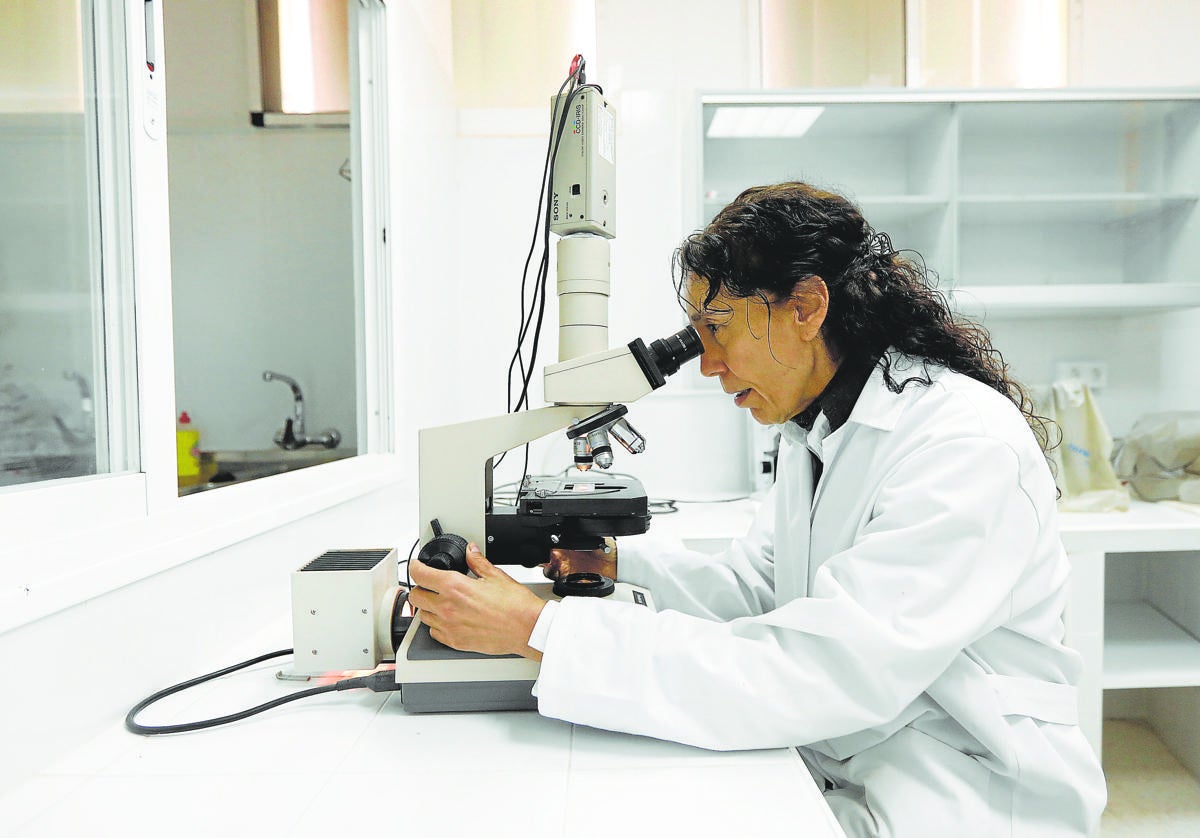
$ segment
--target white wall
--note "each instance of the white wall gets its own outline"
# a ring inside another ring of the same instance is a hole
[[[613,291],[610,306],[610,345],[663,334],[681,325],[669,277],[670,254],[683,236],[698,224],[698,91],[750,89],[758,85],[757,2],[596,0],[596,56],[589,56],[589,80],[600,83],[618,112],[618,236],[612,246]],[[515,339],[520,271],[531,231],[546,128],[536,113],[512,111],[491,134],[477,111],[461,111],[458,229],[465,241],[458,252],[460,295],[451,307],[472,336],[460,349],[450,412],[459,420],[500,412],[504,407],[504,376]],[[1020,378],[1035,386],[1053,379],[1055,361],[1091,357],[1109,362],[1112,387],[1098,398],[1115,432],[1124,432],[1143,411],[1200,406],[1200,393],[1174,387],[1182,375],[1177,353],[1200,329],[1195,313],[1176,314],[1159,353],[1163,315],[1113,321],[1047,321],[990,323]],[[1200,28],[1200,4],[1184,0],[1131,4],[1115,0],[1076,0],[1072,5],[1072,84],[1079,87],[1166,86],[1200,83],[1200,60],[1186,39]],[[631,409],[631,421],[650,438],[650,448],[641,458],[618,457],[618,468],[638,473],[654,495],[732,494],[747,488],[745,466],[728,458],[698,462],[696,454],[710,438],[742,456],[749,426],[695,370],[687,370]],[[565,461],[566,446],[556,441],[536,449],[530,468],[551,471]],[[548,329],[538,363],[556,359],[556,336]],[[552,288],[545,321],[553,327],[557,313]],[[486,349],[478,342],[485,334],[493,343]],[[548,93],[560,80],[548,79]]]
[[[1200,4],[1192,0],[1140,0],[1134,4],[1127,0],[1072,0],[1073,63],[1071,85],[1085,87],[1128,87],[1195,86],[1200,84],[1200,56],[1196,51],[1195,36],[1200,30]]]
[[[684,323],[671,280],[670,263],[674,247],[700,221],[693,210],[698,178],[696,94],[698,90],[749,87],[756,77],[754,3],[717,0],[641,3],[630,0],[596,0],[596,54],[588,58],[588,80],[600,84],[617,113],[617,236],[612,245],[609,344],[616,347],[638,337],[656,339],[679,329]],[[458,204],[460,294],[445,310],[470,333],[454,377],[456,418],[460,420],[505,412],[505,376],[516,338],[521,271],[532,233],[548,127],[548,109],[460,110]],[[630,421],[649,438],[648,452],[635,459],[620,452],[614,469],[638,473],[653,496],[693,497],[732,494],[748,488],[741,459],[698,460],[696,454],[711,434],[742,452],[745,418],[728,406],[724,394],[689,370],[674,377],[664,389],[631,406]],[[540,364],[557,361],[557,309],[552,261]],[[566,443],[556,437],[534,450],[531,471],[554,471],[570,463]],[[565,48],[560,75],[546,79],[546,102],[563,80],[571,54]],[[519,477],[520,456],[509,457],[500,473],[503,480]],[[535,377],[535,406],[542,404],[540,374]]]
[[[261,369],[273,367],[300,377],[309,398],[309,429],[337,426],[352,444],[355,424],[352,355],[348,224],[349,185],[332,173],[345,155],[345,134],[266,132],[246,128],[248,49],[240,0],[221,0],[198,7],[177,3],[167,15],[171,66],[204,65],[203,74],[171,101],[173,230],[179,404],[193,413],[209,447],[264,446],[290,407],[287,388],[260,382]],[[405,411],[457,420],[502,411],[504,376],[515,337],[517,287],[533,219],[544,144],[545,121],[525,109],[507,109],[491,133],[467,110],[455,149],[444,97],[454,98],[450,4],[401,3],[392,11],[429,36],[416,48],[423,64],[412,64],[412,42],[394,52],[394,72],[429,73],[429,88],[407,94],[393,152],[419,166],[398,167],[397,202],[403,276],[398,311],[421,310],[422,318],[398,343],[406,357],[423,357],[431,348],[454,365],[422,366],[400,400]],[[614,243],[610,343],[666,333],[679,323],[669,280],[669,253],[699,220],[691,212],[696,188],[695,95],[699,90],[751,88],[757,84],[757,4],[751,0],[637,2],[596,0],[596,55],[589,57],[590,78],[604,86],[619,115],[618,238]],[[1075,0],[1073,84],[1085,87],[1200,83],[1200,62],[1183,41],[1200,26],[1200,5],[1184,0],[1153,0],[1134,9],[1119,0]],[[634,410],[644,423],[675,433],[691,409],[664,406],[659,422],[659,393]],[[457,337],[463,324],[496,337],[491,350]],[[713,491],[736,490],[739,472],[713,477]],[[223,191],[215,192],[204,164],[221,160]],[[460,291],[454,300],[426,293],[452,281]],[[697,376],[685,371],[667,389],[691,389]],[[540,359],[556,358],[555,337],[549,328]],[[213,62],[206,45],[223,43],[224,61]],[[1131,39],[1154,20],[1163,20],[1162,30]],[[649,453],[634,470],[657,472]],[[1047,358],[1025,363],[1041,378]],[[296,236],[313,245],[297,252],[289,243]],[[442,336],[427,334],[431,322],[445,323]],[[555,324],[557,309],[551,299],[546,322]],[[547,79],[546,99],[561,78]],[[297,177],[303,171],[320,176],[306,183]],[[281,169],[292,177],[271,183]],[[437,371],[454,368],[451,381]]]
[[[478,342],[465,326],[475,325],[457,308],[464,297],[455,262],[460,252],[473,250],[470,231],[457,224],[457,150],[451,42],[450,5],[439,0],[392,0],[388,2],[391,165],[391,231],[389,245],[393,276],[394,369],[398,371],[393,409],[399,420],[399,443],[412,463],[416,462],[416,429],[457,420],[464,414],[454,406],[471,400],[471,393],[460,384],[465,363],[469,369],[470,353],[466,348],[478,349]]]
[[[177,406],[191,415],[205,449],[266,449],[293,409],[291,392],[283,383],[261,381],[262,370],[271,369],[297,378],[304,390],[306,431],[312,435],[334,426],[343,436],[342,447],[353,450],[357,444],[354,301],[350,184],[336,172],[350,154],[349,129],[255,129],[250,125],[251,91],[259,70],[244,0],[214,0],[204,3],[168,3],[165,13],[168,95],[168,142]]]

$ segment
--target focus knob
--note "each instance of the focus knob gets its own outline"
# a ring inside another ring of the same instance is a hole
[[[451,570],[466,574],[469,570],[466,559],[467,540],[455,533],[444,533],[437,519],[432,519],[431,524],[435,537],[425,544],[418,554],[418,560],[427,565],[442,570]]]

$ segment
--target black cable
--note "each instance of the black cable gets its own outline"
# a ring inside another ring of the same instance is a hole
[[[543,206],[548,194],[547,185],[548,179],[552,177],[550,160],[556,137],[554,118],[552,113],[543,170],[543,174],[539,189],[539,196],[535,216],[535,225],[523,271],[519,307],[521,316],[516,350],[509,366],[508,375],[509,388],[508,393],[507,412],[513,412],[511,382],[513,366],[520,360],[522,377],[525,373],[524,364],[520,352],[528,328],[525,295],[529,265],[535,252],[543,216]],[[563,92],[577,75],[573,74],[567,77],[560,86],[555,98],[561,96]]]
[[[519,363],[523,382],[527,380],[533,368],[526,369],[522,350],[533,318],[534,305],[543,290],[543,281],[548,263],[548,237],[553,187],[553,168],[570,104],[575,92],[579,71],[578,67],[560,86],[555,98],[562,96],[564,90],[568,90],[568,99],[559,115],[552,114],[542,180],[539,189],[539,198],[536,213],[534,230],[522,277],[521,298],[521,321],[516,349],[509,367],[509,413],[520,409],[520,400],[514,408],[511,403],[511,380],[513,366]],[[525,291],[528,278],[528,269],[539,238],[541,233],[543,249],[535,279],[534,294],[526,309]]]
[[[518,411],[523,404],[528,409],[529,387],[535,370],[545,312],[546,290],[548,279],[551,206],[550,199],[554,187],[552,176],[547,192],[545,225],[543,229],[543,254],[540,264],[537,319],[534,331],[529,366],[524,377],[521,395],[517,404]],[[561,143],[561,138],[574,98],[587,88],[600,89],[594,85],[581,85],[571,90],[563,107],[556,133],[556,140],[549,168],[553,173]],[[528,476],[529,444],[526,442],[522,472],[523,478]],[[584,65],[582,61],[577,71],[582,74]]]
[[[521,402],[514,408],[512,401],[512,379],[514,367],[519,365],[520,376],[523,383],[522,400],[527,389],[528,373],[524,364],[523,348],[532,320],[534,302],[537,298],[544,274],[543,266],[549,257],[544,249],[535,279],[533,296],[526,311],[526,293],[529,266],[536,248],[543,222],[548,226],[550,215],[549,197],[552,190],[552,165],[563,121],[559,119],[559,130],[556,130],[555,117],[552,113],[537,207],[535,211],[535,224],[523,270],[519,300],[520,321],[516,346],[507,371],[506,412],[511,413],[520,410]],[[556,94],[556,99],[577,79],[580,71],[578,67],[562,83]],[[493,464],[493,471],[502,463],[506,455],[506,451],[500,454]]]
[[[516,348],[508,369],[508,412],[515,412],[528,407],[529,389],[536,366],[545,309],[549,262],[549,243],[553,188],[553,174],[563,134],[574,98],[588,87],[603,92],[598,85],[584,83],[586,60],[578,56],[578,62],[572,72],[559,88],[556,99],[567,89],[567,98],[556,119],[552,113],[551,127],[539,196],[537,212],[538,217],[523,273],[520,299],[522,316]],[[542,239],[542,252],[535,278],[533,294],[526,311],[525,293],[527,284],[529,263],[535,250],[539,231]],[[512,375],[514,367],[519,367],[522,387],[515,407],[512,402]],[[532,347],[528,367],[525,362],[523,348],[532,325],[533,329]],[[523,475],[528,475],[529,443],[525,447]],[[503,462],[507,452],[502,452],[493,464],[493,470]],[[534,319],[535,302],[537,311],[536,325]]]
[[[407,588],[411,591],[414,587],[411,581],[410,572],[410,567],[413,554],[420,540],[419,535],[410,549],[407,559],[404,561],[406,573],[405,583]]]
[[[234,722],[287,703],[311,696],[329,692],[365,688],[378,692],[398,689],[393,670],[385,670],[358,677],[345,679],[326,685],[307,689],[228,715],[199,721],[157,726],[142,725],[136,721],[137,714],[161,699],[189,688],[264,661],[293,653],[293,649],[284,649],[257,657],[158,691],[139,702],[125,716],[125,726],[130,732],[141,735],[155,735],[193,731]]]
[[[577,55],[571,72],[561,85],[555,97],[556,102],[567,90],[565,102],[556,117],[552,113],[550,130],[537,209],[537,221],[523,270],[520,299],[521,320],[516,347],[508,369],[507,409],[510,413],[529,408],[529,387],[535,371],[544,320],[548,279],[554,175],[557,158],[573,101],[584,90],[590,88],[604,93],[598,85],[585,83],[586,59]],[[542,250],[535,277],[533,294],[526,309],[526,292],[529,266],[536,248],[539,231],[541,235]],[[520,370],[521,392],[514,407],[512,400],[512,375],[515,366]],[[529,458],[529,443],[525,443],[521,480],[528,476]],[[525,364],[524,347],[532,325],[533,333],[529,362]],[[493,463],[493,471],[501,464],[507,455],[505,450]],[[537,314],[534,322],[535,302]]]
[[[535,327],[529,368],[523,382],[523,387],[517,410],[524,403],[528,403],[528,391],[536,365],[536,360],[540,343],[546,298],[546,288],[548,280],[551,201],[553,190],[553,178],[547,188],[547,201],[545,213],[545,225],[543,229],[543,257],[541,261],[538,289],[539,300],[537,322]],[[595,85],[580,85],[571,89],[562,111],[556,131],[556,140],[549,168],[553,173],[561,143],[561,136],[567,122],[571,105],[575,97],[579,95],[586,89],[601,89]],[[582,73],[584,63],[581,63],[578,72]]]

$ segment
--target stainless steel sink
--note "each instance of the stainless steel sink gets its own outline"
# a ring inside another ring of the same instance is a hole
[[[180,477],[179,492],[181,496],[231,485],[355,456],[356,452],[351,449],[328,449],[316,447],[310,447],[290,451],[277,448],[249,450],[201,452],[201,474],[195,478]]]

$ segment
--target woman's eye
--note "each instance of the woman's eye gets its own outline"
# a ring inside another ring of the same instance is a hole
[[[705,327],[711,335],[716,335],[721,326],[720,324],[708,323],[704,325]]]

